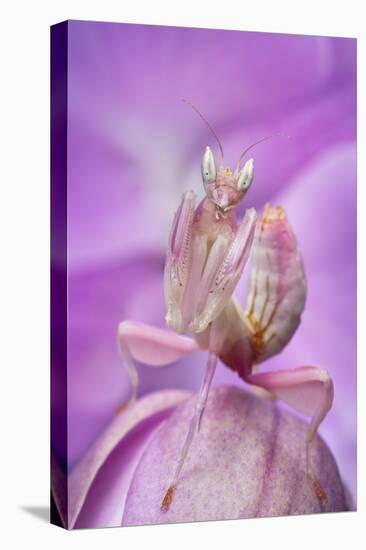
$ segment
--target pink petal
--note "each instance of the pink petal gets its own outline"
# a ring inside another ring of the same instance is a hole
[[[83,459],[72,471],[69,476],[68,487],[68,527],[72,528],[75,524],[86,499],[89,491],[99,471],[109,456],[121,440],[134,428],[141,422],[150,416],[173,407],[185,399],[190,395],[186,392],[172,390],[154,393],[147,396],[139,400],[114,418],[109,426],[89,450],[86,454]],[[123,463],[120,466],[123,474]],[[94,526],[89,523],[89,527]]]

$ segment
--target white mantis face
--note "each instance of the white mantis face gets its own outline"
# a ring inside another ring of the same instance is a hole
[[[254,174],[254,163],[253,159],[248,160],[240,171],[238,165],[233,174],[229,168],[225,168],[221,165],[217,171],[214,156],[211,148],[207,146],[202,159],[202,177],[205,190],[208,199],[215,204],[219,214],[224,214],[228,211],[236,206],[246,194],[253,180]]]

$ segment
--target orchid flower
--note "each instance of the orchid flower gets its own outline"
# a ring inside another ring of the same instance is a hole
[[[71,21],[69,27],[69,202],[70,207],[69,292],[68,441],[66,454],[57,433],[53,433],[53,452],[64,469],[80,472],[91,449],[95,449],[119,404],[128,398],[130,387],[128,376],[121,372],[119,355],[115,345],[115,328],[120,319],[135,319],[163,327],[165,310],[162,289],[162,272],[166,244],[172,213],[184,188],[199,190],[197,152],[206,145],[207,136],[178,99],[185,95],[204,107],[225,141],[228,154],[245,137],[248,143],[283,129],[292,136],[290,140],[276,140],[256,151],[257,184],[250,190],[250,202],[259,212],[266,201],[284,205],[299,242],[306,269],[308,285],[306,310],[297,334],[282,351],[260,364],[263,371],[288,368],[301,363],[322,365],[331,370],[336,390],[334,406],[320,428],[338,463],[342,477],[355,497],[356,378],[355,373],[355,158],[355,41],[349,39],[195,29],[186,29]],[[168,369],[144,369],[139,388],[139,396],[173,387],[196,392],[201,378],[205,352],[199,351],[182,357]],[[105,500],[112,497],[112,492],[95,492],[98,475],[90,480],[90,491],[75,525],[97,525]],[[244,385],[233,370],[219,367],[215,375],[216,384]],[[194,440],[180,479],[182,489],[198,439]],[[105,507],[104,524],[120,525],[120,518],[108,516],[112,504]],[[57,420],[65,407],[59,398],[53,400],[53,414]],[[158,492],[156,509],[174,473],[170,472]],[[241,305],[246,307],[240,280],[236,292]],[[140,399],[111,423],[119,421],[147,396]],[[178,490],[165,517],[172,512],[181,495]],[[208,419],[210,396],[201,426],[202,434]],[[61,360],[53,364],[56,378],[64,366]],[[119,502],[129,483],[113,493]],[[98,473],[113,475],[106,463]],[[329,486],[319,479],[331,502]],[[122,472],[125,454],[126,448],[119,455]],[[239,204],[236,210],[241,218],[244,208]],[[215,72],[202,70],[215,65]],[[188,419],[180,437],[185,437]],[[224,84],[212,94],[219,81]],[[174,469],[177,455],[169,466]]]

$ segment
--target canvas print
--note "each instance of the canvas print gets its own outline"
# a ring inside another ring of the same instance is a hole
[[[52,26],[51,30],[51,522],[69,529],[122,526],[356,511],[356,43],[355,39],[101,22],[69,21]]]

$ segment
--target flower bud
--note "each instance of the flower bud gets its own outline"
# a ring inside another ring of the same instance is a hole
[[[329,450],[318,436],[312,445],[310,455],[311,467],[327,496],[325,505],[319,498],[306,472],[306,446],[307,424],[291,414],[279,408],[274,402],[259,398],[243,390],[229,387],[219,387],[211,391],[199,431],[195,436],[168,510],[161,510],[161,500],[173,475],[195,402],[194,397],[177,407],[172,415],[161,426],[152,438],[142,457],[132,479],[125,504],[122,525],[129,525],[216,520],[315,513],[347,510],[345,495],[336,464]]]

